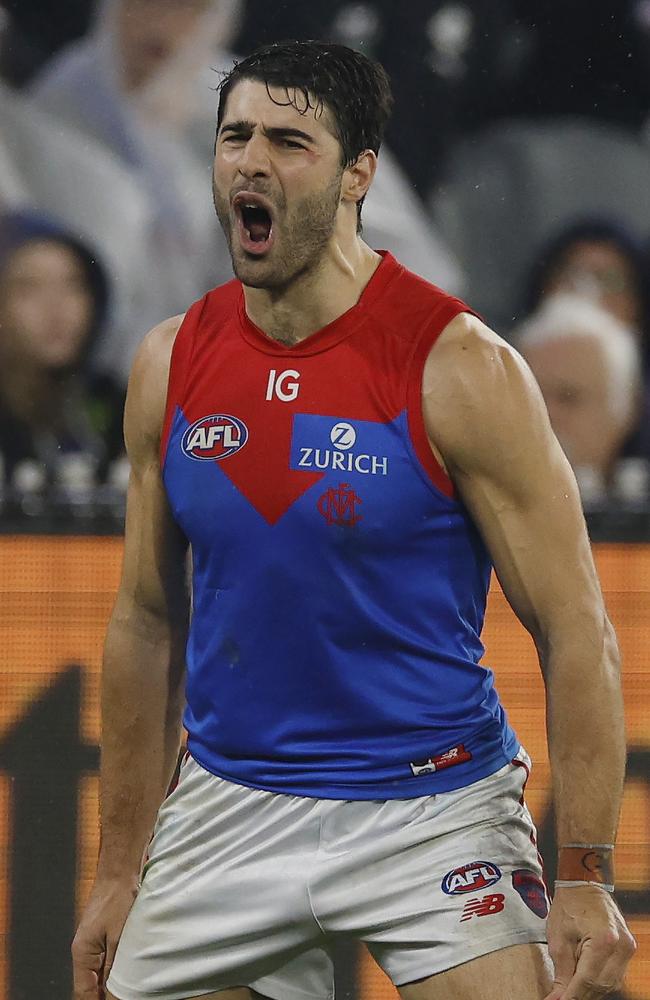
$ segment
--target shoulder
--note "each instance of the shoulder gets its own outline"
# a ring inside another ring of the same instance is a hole
[[[450,470],[485,464],[496,454],[511,455],[533,438],[548,439],[551,434],[546,408],[532,373],[516,350],[475,316],[463,312],[448,324],[428,355],[423,376],[423,404],[426,426],[432,442],[441,451]]]
[[[410,270],[393,257],[387,269],[388,282],[383,292],[374,303],[374,317],[392,326],[402,339],[425,346],[426,342],[433,343],[452,320],[461,313],[471,313],[472,309],[462,300]]]
[[[429,353],[425,368],[425,379],[439,388],[451,378],[455,390],[462,388],[470,381],[475,391],[480,392],[482,383],[490,384],[501,379],[511,379],[527,375],[532,379],[527,366],[517,351],[476,316],[463,310],[449,321]]]
[[[136,354],[129,379],[125,416],[125,436],[128,450],[148,440],[156,446],[162,431],[172,353],[178,332],[186,315],[181,314],[165,320],[153,328],[144,338]]]

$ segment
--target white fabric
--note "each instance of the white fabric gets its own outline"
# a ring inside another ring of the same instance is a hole
[[[545,941],[545,923],[514,889],[512,871],[520,869],[542,877],[531,818],[521,799],[527,768],[513,764],[464,789],[429,797],[382,802],[323,800],[270,793],[233,784],[211,775],[189,757],[183,765],[179,785],[162,807],[139,894],[124,929],[107,988],[120,1000],[180,1000],[243,984],[274,1000],[332,1000],[333,980],[327,934],[336,933],[365,941],[378,962],[398,985],[431,975],[492,951],[517,943]],[[496,867],[496,881],[474,890],[473,875],[448,878],[455,868],[476,863]]]

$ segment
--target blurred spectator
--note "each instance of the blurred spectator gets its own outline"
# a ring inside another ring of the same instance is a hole
[[[545,296],[561,291],[571,292],[590,299],[612,314],[623,324],[634,329],[642,336],[642,353],[646,358],[650,351],[650,291],[648,279],[648,262],[642,246],[626,228],[615,221],[595,218],[581,220],[560,231],[540,252],[532,270],[526,295],[525,313],[533,311]]]
[[[198,163],[181,132],[188,103],[186,92],[204,92],[204,106],[210,108],[211,126],[205,137],[206,150],[213,139],[215,99],[203,75],[203,86],[197,83],[196,67],[207,74],[229,20],[231,6],[223,0],[104,0],[91,35],[57,54],[30,88],[39,108],[103,144],[116,157],[148,195],[152,217],[147,258],[142,262],[158,305],[153,322],[182,311],[209,287],[232,276],[229,253],[214,214],[211,199],[209,158]]]
[[[164,317],[156,285],[155,247],[152,242],[149,201],[134,177],[122,167],[107,149],[52,119],[21,93],[12,90],[0,82],[0,204],[5,211],[36,210],[58,218],[74,234],[97,248],[110,274],[114,291],[107,328],[93,355],[97,365],[114,372],[125,382],[133,352],[145,331]]]
[[[123,454],[122,429],[123,392],[110,378],[91,374],[86,363],[94,341],[99,334],[107,312],[109,288],[103,267],[85,245],[42,215],[17,213],[0,217],[0,447],[6,483],[18,490],[32,491],[56,484],[62,487],[105,481],[113,464]]]
[[[600,215],[616,219],[640,238],[650,230],[650,202],[647,179],[650,169],[650,151],[638,136],[617,127],[588,119],[564,116],[545,120],[513,119],[497,123],[459,143],[449,156],[447,180],[432,203],[433,215],[467,273],[473,304],[496,329],[507,329],[516,319],[528,273],[541,248],[572,220]]]
[[[529,278],[524,314],[534,311],[543,299],[558,292],[570,292],[592,301],[610,313],[638,336],[645,387],[640,418],[628,438],[623,449],[624,455],[650,458],[650,286],[647,256],[641,245],[625,227],[611,220],[593,218],[582,220],[562,230],[541,251]]]
[[[580,297],[566,293],[559,293],[545,299],[534,314],[516,329],[516,345],[529,364],[539,384],[546,403],[553,428],[576,474],[586,505],[603,501],[611,491],[614,496],[619,486],[617,462],[621,457],[624,443],[638,417],[641,394],[641,363],[638,339],[628,328],[598,306]],[[647,489],[647,469],[642,488]]]

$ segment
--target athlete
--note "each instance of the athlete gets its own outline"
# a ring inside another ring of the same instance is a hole
[[[185,998],[323,1000],[334,996],[329,944],[335,934],[364,941],[406,1000],[596,1000],[618,987],[635,944],[613,899],[612,852],[622,791],[625,750],[616,640],[605,613],[572,473],[553,435],[535,382],[521,359],[466,306],[362,242],[359,219],[391,105],[388,82],[381,67],[343,46],[289,42],[262,49],[236,66],[220,88],[213,194],[237,278],[153,330],[142,344],[130,381],[125,429],[131,465],[123,576],[107,637],[103,678],[102,839],[96,882],[73,946],[76,999],[181,1000]],[[547,693],[548,730],[560,853],[551,910],[523,791],[529,763],[498,700],[491,671],[481,664],[480,634],[492,564],[516,613],[536,642]],[[188,745],[177,786],[162,804],[177,759],[184,701]],[[192,617],[185,569],[188,549],[192,567]]]

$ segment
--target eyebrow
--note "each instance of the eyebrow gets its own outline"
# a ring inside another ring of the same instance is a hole
[[[299,129],[291,127],[271,127],[269,128],[262,128],[264,135],[271,139],[283,137],[294,137],[313,145],[316,140],[309,134]],[[227,132],[244,133],[252,134],[256,126],[254,122],[247,120],[240,120],[238,121],[226,123],[221,126],[221,133]]]

